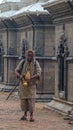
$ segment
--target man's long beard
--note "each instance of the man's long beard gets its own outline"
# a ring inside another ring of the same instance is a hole
[[[33,59],[27,59],[27,60],[29,63],[33,61]]]

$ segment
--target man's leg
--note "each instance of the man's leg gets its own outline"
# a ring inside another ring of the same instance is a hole
[[[34,116],[33,118],[34,114],[33,116],[34,112],[35,104],[35,99],[28,99],[29,108],[30,116],[30,120],[31,122],[34,121]]]
[[[27,120],[27,116],[28,106],[28,100],[26,99],[22,99],[21,102],[21,108],[24,113],[24,114],[21,118],[21,120]]]
[[[30,122],[33,122],[34,121],[33,112],[30,112]]]

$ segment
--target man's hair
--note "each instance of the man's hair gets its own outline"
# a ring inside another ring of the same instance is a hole
[[[25,55],[30,55],[34,56],[35,54],[36,53],[32,50],[27,50],[27,54]]]

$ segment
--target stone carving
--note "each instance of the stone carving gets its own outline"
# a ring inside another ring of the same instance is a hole
[[[37,56],[43,56],[43,46],[38,42],[35,48],[36,57]]]
[[[69,53],[67,45],[67,39],[65,35],[65,33],[62,33],[60,37],[60,45],[58,47],[57,56],[60,57],[66,57],[70,54]]]
[[[3,55],[4,51],[3,44],[2,46],[2,41],[0,39],[0,55]]]
[[[22,57],[25,58],[26,51],[27,51],[29,47],[28,42],[26,39],[23,39],[22,42]]]
[[[14,47],[9,47],[8,49],[8,53],[6,54],[11,55],[16,55],[16,51]]]
[[[67,39],[65,35],[65,33],[62,33],[60,37],[60,46],[59,44],[57,53],[58,65],[58,85],[59,93],[59,97],[65,99],[67,98],[67,66],[66,57],[68,57],[69,53],[67,45]]]

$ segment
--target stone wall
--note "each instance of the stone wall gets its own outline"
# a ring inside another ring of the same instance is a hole
[[[72,88],[73,84],[72,79],[73,81],[73,73],[72,75],[73,71],[73,61],[72,63],[70,59],[68,62],[67,75],[66,74],[67,78],[67,87],[66,85],[67,89],[67,100],[71,102],[73,101],[73,93]],[[73,57],[73,35],[72,37],[73,31],[73,24],[70,20],[70,22],[66,22],[65,25],[65,32],[67,39],[67,43],[69,51],[69,57]],[[60,41],[60,36],[63,32],[63,24],[61,23],[57,25],[56,24],[55,31],[55,43],[56,51],[55,55],[57,53],[57,49],[59,45]],[[55,97],[59,98],[57,97],[59,97],[58,84],[58,66],[56,63],[55,79],[56,77],[55,82]]]
[[[29,1],[25,0],[21,0],[21,2],[25,2],[26,5],[30,5],[30,4],[40,1],[38,0],[31,0]]]
[[[9,11],[12,10],[18,10],[22,8],[22,6],[23,8],[25,4],[24,4],[20,2],[8,2],[0,4],[0,11],[3,12]]]
[[[54,66],[55,62],[54,61],[50,61],[49,59],[49,61],[45,60],[44,63],[44,92],[51,93],[55,92],[54,91],[55,79],[55,64]]]
[[[73,102],[73,90],[72,92],[73,88],[73,62],[71,63],[69,63],[68,66],[68,79],[67,77],[68,81],[68,100],[71,102]]]
[[[66,23],[65,28],[66,28],[66,32],[68,41],[68,46],[70,54],[68,55],[73,57],[73,34],[72,36],[73,32],[73,22],[68,22],[70,23]]]
[[[55,43],[54,38],[55,40],[54,35],[55,37],[54,33],[55,34],[54,30],[54,26],[50,27],[49,25],[46,29],[45,27],[45,32],[44,33],[45,37],[44,35],[45,39],[44,51],[44,55],[47,56],[54,56],[55,55],[55,51],[54,48],[55,50],[54,46],[55,48]]]

